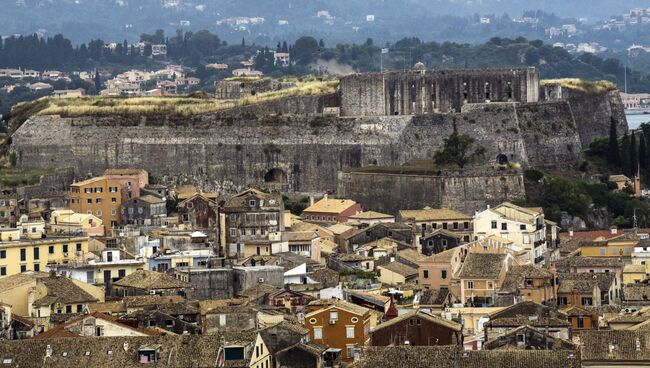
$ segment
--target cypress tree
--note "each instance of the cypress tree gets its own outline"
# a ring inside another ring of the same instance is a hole
[[[644,134],[640,134],[639,137],[639,164],[642,170],[647,170],[648,168],[647,149],[646,142]]]
[[[618,137],[617,136],[616,121],[612,118],[610,123],[609,146],[607,156],[607,162],[610,168],[615,168],[621,166],[621,157],[619,149]]]
[[[95,73],[95,78],[94,80],[95,88],[97,92],[98,95],[102,89],[101,77],[100,73],[96,68]]]
[[[637,148],[636,137],[634,132],[633,131],[630,137],[630,171],[630,178],[635,175],[636,175],[638,166],[639,164],[639,158]]]
[[[630,138],[626,132],[622,140],[621,148],[620,152],[621,162],[621,168],[624,175],[630,176],[631,158],[630,154],[631,150]]]

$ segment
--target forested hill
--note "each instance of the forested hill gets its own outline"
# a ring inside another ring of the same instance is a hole
[[[341,70],[363,72],[379,70],[382,64],[387,69],[398,69],[409,68],[417,62],[423,62],[428,68],[437,69],[532,66],[538,68],[543,78],[575,77],[590,80],[608,79],[623,88],[625,76],[625,66],[618,59],[605,59],[589,54],[574,54],[539,41],[529,41],[523,38],[511,39],[492,38],[489,42],[477,45],[453,43],[423,42],[416,38],[403,39],[393,44],[378,46],[370,38],[364,44],[342,44],[331,46],[310,37],[301,37],[293,44],[279,43],[277,48],[289,51],[295,65],[285,68],[273,65],[272,49],[245,44],[228,45],[217,36],[207,31],[179,33],[170,38],[161,31],[151,35],[143,34],[141,39],[168,44],[168,58],[156,59],[135,53],[132,46],[120,43],[113,51],[103,47],[105,40],[96,40],[76,46],[61,35],[46,39],[31,36],[5,39],[0,45],[0,67],[31,68],[39,70],[58,69],[68,71],[104,68],[114,72],[151,64],[172,62],[195,68],[197,77],[201,78],[206,86],[225,75],[205,69],[205,64],[217,62],[236,65],[241,61],[255,56],[255,67],[270,76],[299,75],[314,73],[326,66],[332,71]],[[628,92],[650,92],[650,77],[648,73],[627,69]],[[387,48],[389,53],[381,54],[381,48]],[[332,68],[332,64],[341,68]]]

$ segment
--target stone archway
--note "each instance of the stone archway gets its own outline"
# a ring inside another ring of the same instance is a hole
[[[499,165],[507,165],[508,163],[508,157],[504,154],[499,154],[496,156],[496,160]]]
[[[287,174],[281,169],[277,168],[273,168],[267,172],[264,176],[264,179],[265,183],[270,184],[283,184],[287,183]]]

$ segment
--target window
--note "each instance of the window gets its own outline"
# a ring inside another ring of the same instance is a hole
[[[235,360],[243,360],[244,358],[244,348],[242,347],[225,347],[224,350],[224,359],[228,361]]]
[[[611,254],[615,255],[619,253],[618,252],[617,248],[614,247],[613,249],[612,247]]]
[[[101,187],[96,187],[95,190],[96,193],[101,193],[103,192],[103,188]]]
[[[323,338],[322,332],[322,328],[320,327],[314,327],[314,339],[319,340]]]
[[[66,313],[68,314],[72,313],[72,307],[71,305],[67,305],[66,308]]]
[[[330,311],[330,319],[331,321],[335,321],[338,320],[338,311]]]
[[[520,224],[520,230],[526,230],[526,225],[524,224]]]
[[[591,297],[583,297],[581,301],[583,306],[588,306],[593,305],[593,301]]]
[[[63,247],[63,252],[66,253],[68,253],[68,244],[63,244],[62,249]]]
[[[606,255],[606,248],[600,248],[599,251],[600,249],[600,254],[602,255]]]
[[[116,209],[111,209],[111,216],[116,216],[117,212],[116,213]]]
[[[83,309],[83,308],[82,304],[77,304],[76,307],[76,313],[82,313]]]
[[[26,261],[26,250],[25,248],[21,248],[20,251],[20,261],[22,262]]]
[[[463,228],[465,229],[469,229],[469,222],[464,222],[463,224]]]
[[[446,279],[447,277],[447,272],[446,270],[442,270],[441,273],[441,279]]]
[[[497,229],[497,221],[492,221],[491,224],[491,228],[493,229]]]
[[[131,216],[134,212],[134,208],[133,207],[129,207],[128,210],[128,212]]]
[[[423,270],[423,278],[428,279],[429,277],[429,271],[427,270]]]
[[[502,223],[501,226],[501,230],[507,230],[507,223]]]
[[[441,244],[444,248],[445,247],[448,245],[447,239],[441,239]]]
[[[236,230],[235,228],[231,228],[230,231],[230,235],[231,237],[235,237],[236,235]]]
[[[353,339],[355,336],[354,330],[355,330],[354,326],[346,326],[346,338],[351,339]]]
[[[27,265],[22,265],[21,264],[20,269],[21,274],[22,272],[26,272],[27,271],[26,266]]]
[[[558,297],[558,305],[561,306],[567,305],[567,297]]]
[[[92,203],[92,198],[87,198],[87,204],[92,204],[93,202]]]
[[[467,281],[467,289],[473,289],[473,281]]]
[[[5,276],[7,273],[6,267],[5,266],[1,266],[3,267],[0,267],[0,276]]]
[[[578,317],[577,318],[577,327],[580,328],[584,328],[584,317],[580,316]]]
[[[144,213],[144,209],[141,207],[139,207],[138,210],[138,214],[142,214]]]
[[[118,277],[121,278],[125,277],[126,275],[126,270],[124,269],[119,269],[118,272]]]
[[[6,257],[6,250],[1,250],[0,253],[0,259],[5,259]]]
[[[102,215],[102,210],[100,209],[99,208],[96,212],[96,216],[101,217]]]
[[[219,317],[219,325],[221,326],[225,326],[226,324],[226,315],[224,314],[220,314]]]
[[[487,282],[487,287],[488,289],[492,289],[493,287],[493,283],[490,281]]]
[[[448,225],[445,221],[442,225],[443,225],[443,229],[448,229]]]
[[[254,207],[256,205],[256,201],[254,200],[249,200],[249,206]]]
[[[34,264],[33,269],[34,271],[39,272],[40,270],[40,264]]]
[[[111,202],[113,203],[117,203],[117,198],[115,197],[111,197]]]

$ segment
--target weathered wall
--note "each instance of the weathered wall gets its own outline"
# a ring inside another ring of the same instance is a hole
[[[452,133],[454,122],[460,132],[470,134],[486,151],[485,162],[494,161],[499,153],[526,166],[576,161],[580,150],[580,144],[567,103],[563,101],[540,104],[495,103],[466,105],[462,113],[415,116],[375,116],[352,118],[324,116],[318,114],[334,97],[330,95],[323,97],[290,98],[286,100],[217,113],[189,117],[167,116],[120,116],[63,118],[56,116],[35,116],[22,125],[13,136],[12,148],[17,154],[19,167],[74,168],[78,177],[101,174],[107,168],[141,167],[147,170],[155,180],[166,183],[197,183],[204,190],[236,191],[252,186],[264,185],[264,175],[273,169],[282,170],[288,180],[282,190],[301,192],[335,190],[337,186],[337,172],[349,168],[372,165],[400,165],[408,161],[428,159],[443,145],[443,139]]]
[[[623,104],[618,90],[598,92],[585,92],[575,89],[564,87],[557,84],[549,84],[542,87],[542,94],[543,98],[549,101],[565,100],[570,104],[571,110],[574,116],[583,147],[587,148],[592,141],[596,138],[609,135],[611,120],[615,121],[619,135],[627,131],[628,127]]]
[[[364,210],[371,210],[394,214],[403,209],[418,209],[428,206],[435,208],[451,208],[470,214],[489,205],[496,205],[506,200],[525,197],[523,175],[515,173],[495,171],[491,172],[471,174],[452,174],[444,176],[371,173],[352,172],[339,174],[338,196],[354,199],[362,204]]]
[[[482,103],[489,101],[506,102],[510,101],[527,102],[537,102],[539,94],[539,75],[535,68],[502,68],[498,69],[464,69],[454,70],[394,72],[358,74],[343,77],[340,84],[341,104],[341,115],[348,116],[431,114],[439,112],[460,111],[462,106],[473,103]]]
[[[283,82],[268,78],[252,80],[240,79],[242,80],[220,80],[215,83],[215,97],[218,99],[238,99],[257,95],[255,94],[279,90],[295,86],[295,83]]]

